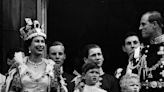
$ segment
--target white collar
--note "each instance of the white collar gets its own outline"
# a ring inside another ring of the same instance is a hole
[[[63,72],[63,66],[61,66],[60,69],[61,74],[63,74],[64,70]]]
[[[85,84],[83,92],[107,92],[107,91],[100,88],[95,85],[92,86],[86,85]]]
[[[104,75],[104,71],[103,71],[102,67],[99,68],[100,73],[100,77],[102,75]]]
[[[85,88],[86,87],[90,88],[97,87],[96,85],[91,85],[93,86],[85,84]]]

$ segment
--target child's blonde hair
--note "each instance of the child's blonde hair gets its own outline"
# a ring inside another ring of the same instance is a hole
[[[139,83],[139,88],[141,86],[140,81],[140,79],[138,75],[136,74],[132,74],[134,73],[131,74],[127,74],[121,77],[120,82],[121,92],[126,92],[127,91],[128,85],[131,79],[137,79]]]

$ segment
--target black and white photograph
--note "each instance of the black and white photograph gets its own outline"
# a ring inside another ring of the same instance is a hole
[[[0,0],[0,92],[164,92],[164,0]]]

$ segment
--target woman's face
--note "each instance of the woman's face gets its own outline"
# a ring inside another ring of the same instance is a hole
[[[31,52],[31,53],[39,55],[43,54],[45,47],[45,39],[41,36],[37,36],[33,38],[30,46],[29,49]]]
[[[127,88],[128,92],[139,92],[140,88],[140,85],[139,80],[136,79],[136,78],[133,78],[129,79],[129,84],[128,82]]]

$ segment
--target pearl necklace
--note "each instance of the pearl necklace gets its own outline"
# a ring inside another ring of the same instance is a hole
[[[44,63],[42,59],[41,58],[41,62],[37,63],[35,63],[28,59],[28,61],[30,64],[34,66],[34,68],[38,68],[38,66]]]

